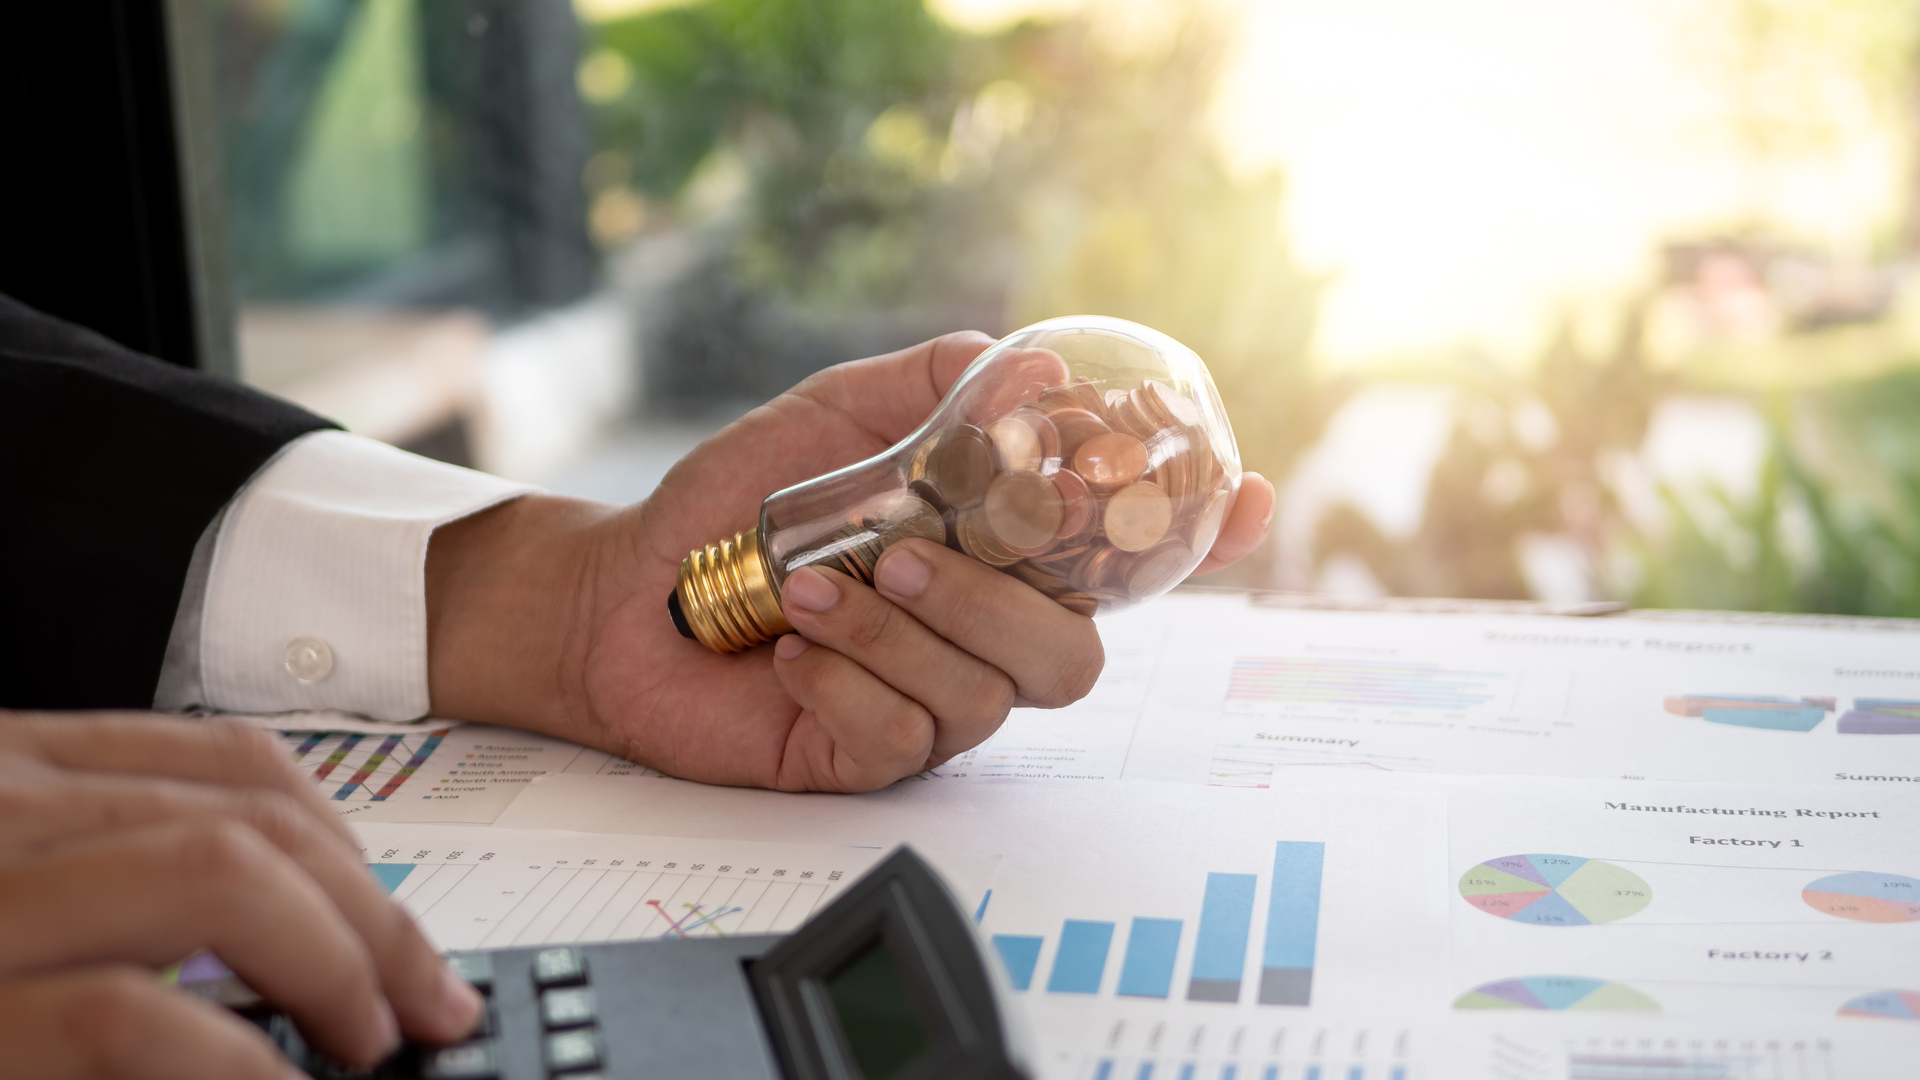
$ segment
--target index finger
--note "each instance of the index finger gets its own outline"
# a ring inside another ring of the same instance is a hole
[[[1054,709],[1071,703],[1090,691],[1104,664],[1104,651],[1092,620],[1071,611],[1020,580],[923,538],[910,538],[888,548],[876,566],[875,589],[941,637],[1006,674],[1017,686],[1019,703]]]
[[[59,767],[100,772],[137,774],[245,788],[266,788],[288,794],[336,835],[351,842],[350,832],[299,773],[273,736],[241,724],[216,720],[190,720],[126,713],[53,717],[42,714],[10,714],[0,726],[0,748],[10,748]]]
[[[873,436],[890,445],[914,430],[933,412],[962,373],[995,339],[977,331],[959,331],[892,353],[829,367],[801,383],[793,393],[838,411]]]

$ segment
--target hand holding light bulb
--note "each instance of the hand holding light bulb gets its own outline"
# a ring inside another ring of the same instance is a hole
[[[731,425],[678,464],[648,501],[624,508],[545,496],[518,500],[436,532],[428,567],[435,714],[514,723],[590,743],[691,780],[798,790],[867,790],[933,766],[989,737],[1015,702],[1057,708],[1087,692],[1103,663],[1095,624],[1018,578],[920,535],[896,540],[870,568],[871,583],[823,561],[795,568],[783,582],[781,614],[796,630],[773,644],[723,655],[682,637],[661,609],[688,551],[753,524],[767,495],[885,452],[928,420],[990,338],[962,332],[886,356],[830,367]],[[1246,474],[1198,573],[1231,563],[1259,546],[1273,507],[1272,487],[1256,474]],[[479,576],[468,568],[498,567],[502,551],[519,572]]]

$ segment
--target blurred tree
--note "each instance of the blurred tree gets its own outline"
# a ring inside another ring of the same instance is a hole
[[[1770,447],[1752,496],[1739,500],[1717,485],[1697,494],[1666,488],[1667,528],[1661,536],[1641,538],[1634,547],[1643,575],[1633,599],[1644,606],[1920,617],[1920,431],[1912,422],[1920,412],[1920,370],[1911,369],[1775,401],[1770,413]]]
[[[995,36],[965,36],[938,23],[918,0],[705,0],[604,23],[595,43],[633,73],[599,104],[601,148],[629,162],[612,171],[695,227],[701,187],[731,163],[746,172],[745,204],[706,224],[714,257],[690,274],[661,315],[674,323],[657,350],[680,358],[654,385],[683,390],[721,385],[744,397],[778,390],[821,363],[966,324],[999,333],[1038,318],[1077,313],[1111,314],[1154,326],[1192,346],[1208,363],[1234,418],[1245,466],[1282,478],[1340,397],[1316,381],[1306,361],[1320,281],[1297,266],[1282,230],[1283,187],[1277,176],[1235,177],[1201,117],[1208,112],[1230,27],[1194,11],[1179,18],[1156,48],[1123,53],[1109,47],[1089,19],[1024,23]]]

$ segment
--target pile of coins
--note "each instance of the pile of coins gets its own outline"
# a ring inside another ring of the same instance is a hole
[[[851,523],[872,538],[843,551],[840,562],[865,581],[889,534],[932,536],[937,522],[943,542],[984,563],[1007,570],[1080,614],[1155,596],[1185,577],[1210,548],[1228,503],[1229,487],[1193,401],[1164,384],[1150,379],[1131,389],[1102,389],[1085,379],[1048,389],[981,427],[963,423],[922,446],[905,470],[908,491],[869,522]]]

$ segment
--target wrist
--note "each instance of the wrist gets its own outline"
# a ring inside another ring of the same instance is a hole
[[[596,568],[595,540],[601,524],[618,511],[606,503],[548,495],[526,495],[435,529],[429,544],[425,571],[430,695],[433,716],[499,723],[563,734],[582,725],[585,711],[580,678]]]

